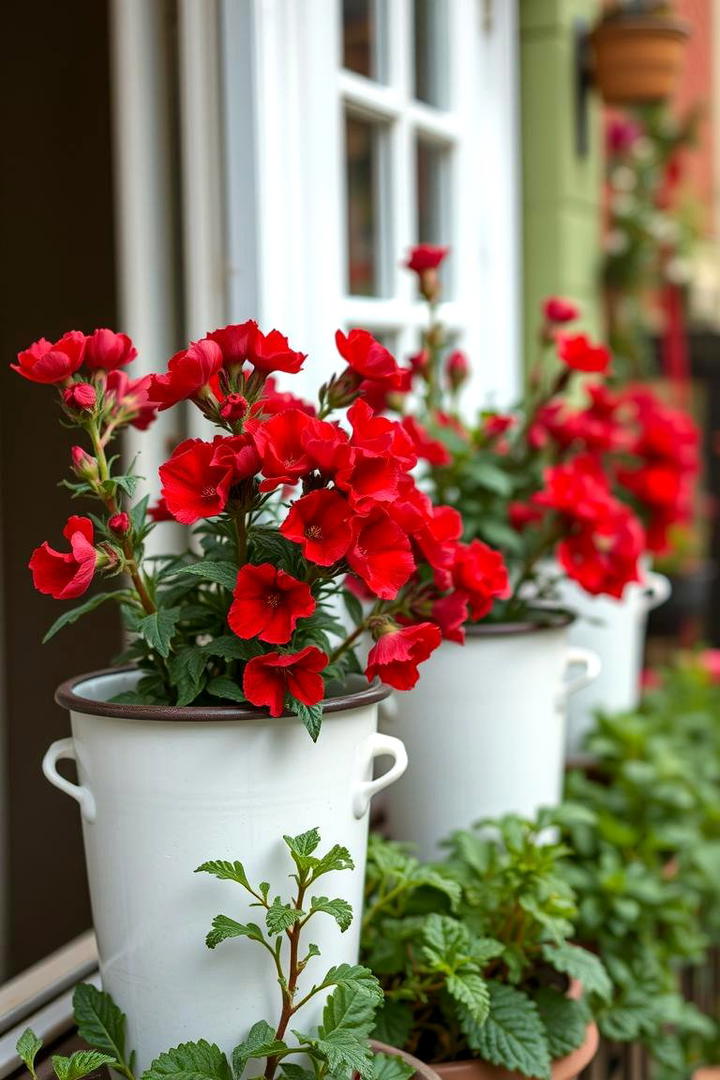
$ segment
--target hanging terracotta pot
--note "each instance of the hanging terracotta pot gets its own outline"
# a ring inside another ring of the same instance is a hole
[[[479,1060],[466,1060],[432,1065],[440,1080],[524,1080],[522,1074]],[[574,1080],[589,1064],[597,1051],[599,1040],[599,1033],[595,1023],[590,1023],[587,1028],[585,1040],[582,1045],[564,1057],[553,1061],[551,1067],[551,1080]]]
[[[658,5],[656,10],[645,11],[634,8],[614,9],[605,15],[597,25],[590,36],[593,78],[595,84],[606,104],[623,106],[661,101],[671,97],[675,89],[681,72],[690,31],[688,24],[663,10],[666,5]]]

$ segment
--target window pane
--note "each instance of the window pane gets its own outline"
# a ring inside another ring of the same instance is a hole
[[[414,39],[415,97],[419,100],[440,108],[448,108],[448,37],[447,32],[448,0],[414,0]]]
[[[447,245],[450,241],[450,226],[448,210],[449,200],[448,184],[449,152],[444,148],[419,138],[416,149],[417,191],[417,239],[419,243],[425,243]]]
[[[381,270],[381,203],[380,194],[381,176],[382,128],[377,124],[348,114],[346,122],[347,220],[348,288],[352,295],[380,295],[382,291]]]
[[[381,14],[380,0],[343,0],[343,64],[345,68],[378,81],[383,77],[382,66],[382,45],[380,24]]]

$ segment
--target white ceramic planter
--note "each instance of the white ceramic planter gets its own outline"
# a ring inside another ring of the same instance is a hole
[[[440,854],[439,842],[455,829],[466,828],[479,819],[513,812],[532,817],[541,805],[555,805],[561,798],[565,737],[566,695],[588,684],[599,672],[600,664],[594,653],[568,645],[568,620],[559,619],[552,625],[543,627],[521,624],[469,626],[464,647],[445,641],[425,663],[418,688],[396,696],[384,712],[383,729],[403,739],[411,762],[403,779],[385,796],[390,836],[413,844],[421,858],[432,859]],[[582,667],[582,672],[567,682],[567,673],[572,664]]]
[[[303,978],[308,987],[333,964],[357,962],[370,798],[401,775],[408,761],[401,741],[376,732],[378,703],[388,692],[378,685],[328,702],[319,741],[314,746],[297,717],[270,719],[240,708],[192,709],[114,705],[108,699],[133,686],[138,673],[127,671],[80,677],[61,686],[56,700],[71,711],[72,736],[51,745],[42,766],[49,781],[77,800],[81,807],[87,867],[103,984],[129,1016],[129,1044],[138,1051],[138,1076],[158,1053],[185,1040],[208,1038],[229,1052],[256,1020],[279,1015],[279,991],[268,953],[247,940],[229,941],[211,952],[203,942],[213,917],[221,912],[241,921],[263,921],[240,885],[193,872],[206,859],[242,860],[251,882],[270,881],[272,895],[290,895],[292,863],[281,836],[319,827],[324,851],[336,842],[349,848],[356,870],[332,873],[318,885],[318,894],[343,897],[351,903],[357,918],[343,935],[330,917],[315,915],[309,939],[319,946],[322,956],[310,962]],[[62,757],[76,760],[79,786],[62,777],[55,767]],[[373,760],[383,754],[393,759],[389,770],[373,781]],[[305,1012],[299,1025],[307,1030],[318,1022],[321,1003]]]
[[[636,708],[639,698],[648,611],[668,600],[671,590],[670,581],[663,575],[646,569],[644,583],[627,585],[622,599],[588,594],[573,582],[563,578],[556,584],[560,605],[576,614],[577,618],[570,629],[570,641],[577,646],[593,649],[601,659],[602,669],[598,679],[574,695],[568,706],[567,754],[570,758],[581,752],[585,737],[593,725],[596,711],[619,712]]]

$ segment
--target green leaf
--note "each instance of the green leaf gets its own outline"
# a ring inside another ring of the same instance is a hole
[[[325,897],[312,897],[310,908],[312,912],[318,911],[327,913],[335,919],[342,933],[348,929],[352,922],[353,916],[352,906],[345,900],[340,898],[332,899]]]
[[[92,596],[82,604],[65,612],[55,620],[42,639],[42,644],[47,643],[58,631],[75,622],[84,615],[91,612],[108,600],[116,600],[127,599],[127,590],[115,590],[114,591],[101,593]]]
[[[157,611],[140,619],[137,625],[137,631],[155,652],[165,659],[169,654],[171,641],[177,623],[182,613],[180,608],[165,608]]]
[[[415,1075],[415,1071],[414,1067],[400,1057],[383,1053],[376,1053],[374,1056],[374,1062],[375,1080],[408,1080]]]
[[[124,1014],[109,995],[90,984],[78,984],[73,994],[73,1013],[79,1036],[92,1047],[111,1056],[121,1064],[126,1064],[125,1051],[125,1040],[126,1018]]]
[[[551,1063],[544,1027],[535,1004],[525,994],[511,986],[489,981],[490,1011],[484,1024],[477,1024],[467,1015],[460,1023],[470,1047],[483,1060],[540,1080],[549,1080]]]
[[[386,997],[383,1005],[377,1014],[372,1035],[377,1040],[396,1047],[404,1047],[409,1037],[413,1027],[413,1013],[408,1003],[392,1000]]]
[[[347,589],[342,592],[343,602],[352,621],[356,627],[363,623],[364,619],[364,614],[361,602],[354,593]]]
[[[482,1024],[489,1013],[490,1000],[487,982],[477,973],[469,972],[448,975],[446,982],[446,989],[453,998],[466,1008],[469,1015],[475,1023]]]
[[[238,573],[238,567],[229,562],[208,560],[195,563],[189,566],[183,567],[178,571],[179,574],[190,575],[219,584],[231,592],[235,589]]]
[[[284,1061],[280,1063],[281,1074],[288,1080],[317,1080],[315,1073],[294,1063]]]
[[[244,694],[241,687],[231,678],[227,676],[219,676],[212,679],[207,686],[207,692],[213,696],[225,700],[229,700],[241,703],[247,703],[247,699]]]
[[[92,1072],[105,1066],[113,1066],[118,1064],[114,1057],[96,1050],[84,1050],[75,1052],[69,1057],[57,1055],[52,1056],[52,1065],[58,1080],[79,1080]]]
[[[36,1078],[35,1063],[35,1059],[38,1053],[42,1048],[43,1042],[30,1028],[26,1028],[19,1038],[16,1044],[16,1051],[32,1076]]]
[[[346,1029],[339,1029],[331,1032],[326,1036],[313,1040],[312,1044],[326,1060],[331,1075],[338,1076],[356,1073],[365,1080],[374,1080],[374,1058],[366,1037]]]
[[[336,986],[354,994],[364,995],[374,1002],[374,1008],[383,1003],[384,995],[377,978],[370,969],[361,965],[342,964],[329,969],[321,984],[322,988]]]
[[[309,869],[317,863],[317,859],[311,857],[321,841],[319,830],[315,827],[293,838],[285,834],[283,838],[299,870],[304,871]]]
[[[224,915],[216,915],[212,922],[212,927],[206,937],[206,944],[208,948],[213,949],[224,940],[241,937],[245,937],[261,942],[265,941],[261,928],[256,923],[242,924]]]
[[[354,862],[347,848],[341,845],[336,844],[324,855],[315,860],[313,868],[313,879],[316,880],[325,874],[335,871],[354,870]]]
[[[129,498],[133,498],[140,478],[134,475],[120,475],[111,478],[109,482],[122,490]]]
[[[240,1078],[249,1060],[256,1058],[272,1057],[288,1049],[286,1043],[275,1038],[275,1030],[265,1021],[259,1021],[253,1025],[245,1039],[232,1051],[232,1058],[233,1072],[236,1078]]]
[[[182,1044],[162,1054],[152,1062],[151,1066],[143,1075],[142,1080],[231,1080],[231,1073],[226,1057],[216,1045],[202,1040],[194,1043],[190,1042]]]
[[[534,998],[545,1029],[549,1053],[553,1060],[563,1057],[582,1045],[586,1035],[589,1016],[587,1007],[581,1002],[570,998],[549,987],[542,987],[535,993]]]
[[[595,994],[606,1002],[611,999],[613,991],[612,983],[600,958],[582,947],[566,942],[559,944],[546,944],[543,948],[543,956],[556,970],[564,973],[580,982],[585,993]]]
[[[212,860],[204,863],[197,867],[195,873],[205,872],[212,875],[221,880],[231,880],[241,885],[250,892],[252,890],[242,863],[238,861],[231,862],[226,860]]]
[[[266,913],[266,923],[269,933],[274,936],[283,933],[297,922],[304,917],[305,913],[289,904],[284,904],[279,897],[275,897],[272,904]]]
[[[248,660],[263,653],[263,645],[255,639],[244,640],[230,635],[221,635],[202,647],[201,653],[207,657],[218,657],[229,660],[237,659],[242,660]]]
[[[377,1001],[360,988],[345,985],[337,987],[327,999],[323,1012],[322,1024],[318,1027],[318,1038],[312,1042],[326,1059],[332,1073],[344,1070],[355,1071],[368,1080],[373,1076],[372,1054],[367,1041],[372,1028]]]
[[[469,951],[470,934],[465,925],[451,917],[432,913],[427,918],[423,927],[422,936],[423,954],[428,964],[435,970],[446,972],[453,970],[460,959],[464,959]]]
[[[289,707],[301,720],[305,726],[313,742],[316,742],[321,729],[323,716],[323,706],[321,701],[312,706],[308,706],[294,697],[288,697],[288,703]]]
[[[512,478],[505,472],[489,461],[476,457],[466,463],[465,470],[470,476],[473,481],[495,494],[503,497],[507,497],[512,494],[514,484]]]
[[[146,494],[142,499],[137,502],[129,511],[132,529],[134,533],[139,534],[142,532],[146,522],[147,509],[150,496]]]

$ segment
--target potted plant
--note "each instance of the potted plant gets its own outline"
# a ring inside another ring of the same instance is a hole
[[[435,498],[459,507],[471,553],[480,561],[486,544],[502,548],[510,575],[508,595],[495,604],[491,614],[481,607],[444,602],[429,616],[441,620],[445,640],[425,667],[422,691],[397,698],[384,727],[407,741],[411,758],[410,772],[387,799],[392,835],[417,844],[424,858],[436,854],[438,841],[461,822],[511,811],[532,816],[539,807],[559,802],[565,749],[565,699],[599,673],[596,655],[570,641],[573,612],[554,585],[559,575],[578,583],[585,592],[621,598],[629,585],[640,581],[645,539],[639,518],[614,489],[613,476],[594,443],[550,438],[551,419],[569,407],[565,401],[583,375],[591,374],[598,397],[608,391],[600,379],[611,363],[608,351],[583,335],[569,332],[568,324],[579,316],[575,306],[556,297],[546,302],[540,339],[542,351],[520,404],[504,413],[487,409],[470,425],[460,417],[460,393],[471,371],[465,356],[447,346],[438,314],[438,271],[447,249],[415,249],[410,260],[430,309],[422,353],[413,358],[415,398],[390,395],[388,405],[404,414],[402,423],[413,436],[426,469],[425,482]],[[575,662],[586,669],[566,685],[566,669]],[[443,715],[443,729],[454,737],[437,741],[437,717]],[[612,426],[592,419],[591,431]]]
[[[533,824],[513,816],[483,823],[472,831],[458,831],[450,838],[447,858],[435,864],[417,862],[397,845],[371,838],[363,934],[365,960],[379,977],[386,999],[377,1017],[375,1033],[427,1059],[440,1076],[447,1078],[572,1077],[588,1065],[598,1044],[593,1012],[610,993],[610,981],[599,958],[570,942],[576,910],[573,894],[559,871],[565,848],[547,839],[548,814],[542,813]]]
[[[368,1038],[383,997],[376,977],[365,967],[347,964],[331,967],[322,978],[313,974],[319,952],[317,945],[307,943],[308,925],[312,919],[314,936],[318,921],[335,921],[335,933],[346,931],[354,915],[343,898],[309,897],[307,891],[332,870],[334,847],[317,857],[313,855],[321,838],[315,828],[305,835],[283,838],[293,862],[293,896],[287,900],[271,895],[269,883],[250,884],[241,862],[205,862],[198,870],[241,886],[243,893],[236,892],[235,910],[252,917],[251,907],[263,909],[261,922],[242,923],[223,915],[215,916],[205,942],[213,950],[224,940],[245,938],[261,947],[246,951],[242,982],[234,965],[236,989],[219,1008],[200,994],[195,998],[193,1012],[167,1026],[165,1017],[147,1000],[150,1012],[125,1015],[112,996],[89,984],[79,984],[72,998],[78,1033],[91,1049],[78,1051],[69,1058],[51,1058],[56,1080],[78,1080],[104,1066],[126,1080],[200,1076],[208,1080],[239,1080],[247,1068],[269,1080],[278,1074],[289,1080],[360,1077],[364,1080],[410,1080],[420,1064],[394,1048],[374,1048]],[[28,1028],[17,1043],[17,1051],[34,1080],[38,1080],[34,1061],[43,1044]],[[263,1011],[275,1020],[259,1019],[249,1025],[249,1019]],[[168,1038],[173,1041],[172,1049],[166,1049]],[[240,1031],[247,1034],[237,1042]]]
[[[682,68],[690,31],[687,23],[677,18],[671,4],[654,0],[628,0],[622,3],[615,3],[605,11],[590,35],[593,80],[605,103],[611,105],[627,105],[661,101],[673,96]]]
[[[433,506],[411,478],[417,453],[400,424],[375,415],[365,399],[366,388],[397,385],[404,377],[391,355],[364,330],[338,337],[346,368],[321,389],[318,410],[275,388],[270,372],[298,372],[305,360],[278,331],[265,334],[252,322],[216,331],[172,357],[165,373],[133,382],[122,369],[135,353],[129,338],[106,330],[38,342],[19,355],[16,371],[32,381],[57,387],[63,422],[87,440],[87,448],[73,446],[71,493],[94,507],[92,516],[71,516],[64,530],[70,549],[61,552],[43,543],[29,561],[36,588],[61,600],[83,597],[95,579],[106,586],[57,619],[47,637],[104,602],[120,605],[131,640],[120,667],[71,679],[58,690],[57,701],[71,712],[72,736],[52,745],[42,765],[49,780],[80,803],[93,911],[105,987],[135,1016],[152,999],[168,1019],[186,1014],[200,994],[220,1008],[225,991],[211,966],[196,954],[186,927],[203,900],[186,875],[210,844],[222,859],[240,847],[249,851],[248,873],[262,881],[276,877],[279,822],[291,815],[300,829],[316,822],[340,836],[336,866],[355,865],[344,886],[344,900],[360,908],[370,798],[404,772],[406,755],[399,740],[377,733],[377,705],[387,692],[376,677],[391,668],[412,683],[419,663],[440,643],[438,627],[411,615],[415,593],[453,596],[452,567],[467,554],[452,509]],[[182,441],[160,470],[163,500],[149,509],[147,497],[132,504],[137,478],[108,453],[111,441],[127,424],[145,427],[156,411],[190,400],[218,430],[214,437]],[[178,555],[146,559],[143,546],[156,522],[168,517],[192,528],[191,548]],[[326,949],[334,964],[357,960],[358,938],[353,929]],[[492,604],[494,584],[478,575],[464,579],[463,594]],[[364,675],[354,648],[367,632],[377,639]],[[346,585],[350,576],[374,597],[367,615]],[[56,768],[63,757],[77,760],[78,784],[65,779]],[[382,754],[391,757],[390,770],[373,780],[373,761]],[[354,628],[338,618],[337,598],[344,593]],[[336,418],[348,407],[349,431]]]

